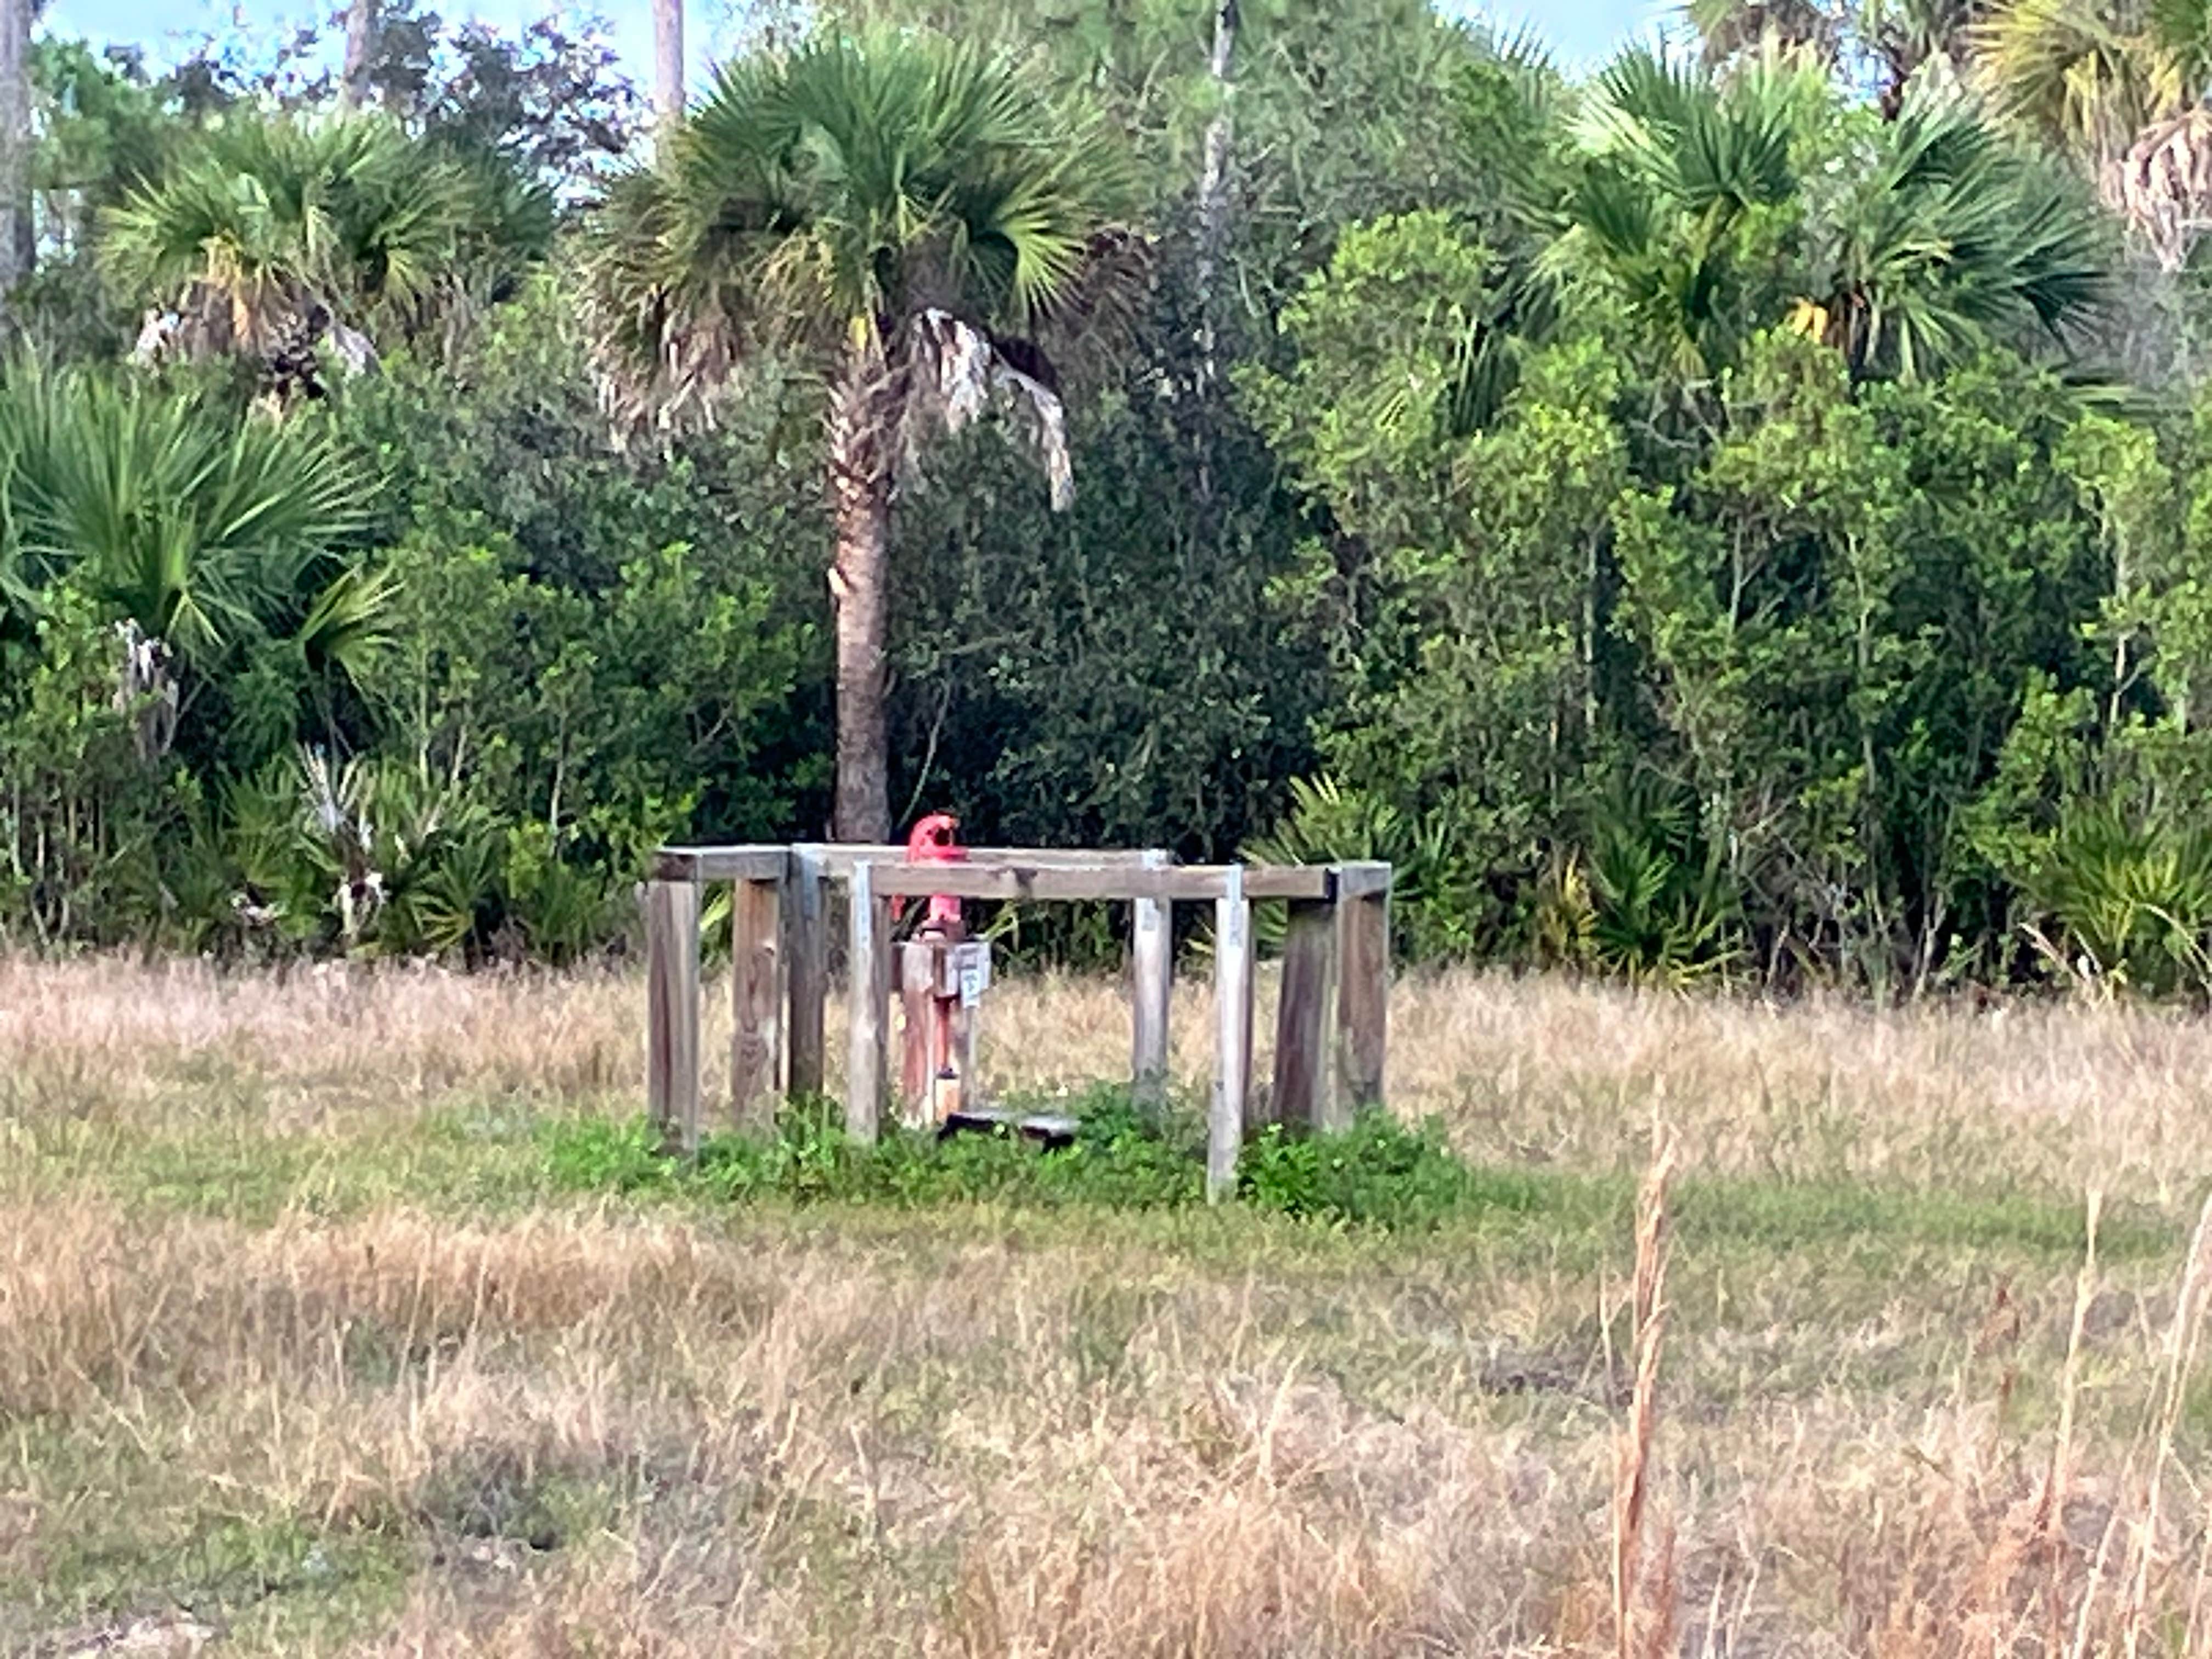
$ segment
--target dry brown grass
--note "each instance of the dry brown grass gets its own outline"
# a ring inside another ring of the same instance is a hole
[[[527,1127],[546,1115],[635,1109],[640,988],[632,981],[322,971],[227,981],[191,967],[0,963],[0,1651],[186,1650],[350,1654],[1540,1655],[1613,1648],[1618,1436],[1639,1423],[1645,1581],[1680,1598],[1671,1650],[1686,1654],[1948,1656],[2212,1651],[2206,1391],[2195,1376],[2212,1275],[2212,1236],[2187,1231],[2212,1171],[2212,1032],[2184,1018],[2133,1011],[1776,1009],[1478,976],[1409,984],[1394,1004],[1393,1091],[1401,1109],[1439,1115],[1468,1155],[1559,1181],[1560,1202],[1412,1238],[1340,1236],[1257,1217],[719,1208],[558,1196],[539,1179]],[[995,992],[985,1066],[1001,1080],[1074,1083],[1121,1068],[1127,1018],[1112,985],[1047,981]],[[1655,1106],[1675,1133],[1686,1207],[1666,1279],[1667,1344],[1648,1385],[1622,1304],[1638,1301],[1633,1209],[1583,1201],[1645,1161]],[[2005,1224],[2008,1186],[2063,1208],[2102,1187],[2117,1217],[2094,1265]],[[1966,1207],[1799,1212],[1794,1195],[1894,1187]],[[1205,1025],[1195,1000],[1180,1008],[1179,1066],[1202,1076]],[[1780,1219],[1732,1231],[1714,1213],[1738,1199]]]
[[[1656,994],[1546,979],[1455,975],[1403,982],[1394,994],[1390,1082],[1395,1107],[1413,1116],[1441,1115],[1464,1152],[1481,1160],[1632,1172],[1640,1167],[1654,1107],[1677,1127],[1686,1169],[1765,1176],[1848,1175],[1930,1185],[1978,1176],[2175,1206],[2212,1180],[2212,1024],[2180,1010],[2020,1002],[1978,1011],[1936,1004],[1888,1012],[1843,1000],[1790,1005]],[[464,975],[429,968],[368,973],[327,965],[276,977],[226,978],[195,963],[125,967],[106,960],[40,964],[0,956],[0,1064],[16,1099],[90,1115],[169,1100],[181,1065],[199,1082],[230,1080],[307,1128],[357,1110],[389,1115],[472,1095],[573,1104],[629,1098],[640,1064],[639,988],[623,975]],[[1015,980],[994,994],[982,1057],[992,1079],[1024,1086],[1073,1085],[1127,1070],[1128,1014],[1120,987],[1102,979]],[[1202,1080],[1212,1059],[1203,986],[1178,985],[1173,1062],[1186,1082]],[[709,1097],[726,1079],[728,1010],[721,987],[709,984],[703,1048]],[[833,1091],[842,1060],[840,1011],[832,1004],[829,1048]],[[1265,976],[1258,1029],[1272,1030]]]

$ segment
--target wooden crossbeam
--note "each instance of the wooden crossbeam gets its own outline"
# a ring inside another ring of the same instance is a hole
[[[1141,866],[1149,854],[1142,850],[976,847],[961,849],[961,861],[975,868],[1021,867],[1043,869]],[[904,863],[907,848],[897,844],[806,843],[804,849],[819,856],[825,872],[833,880],[846,880],[856,863]]]
[[[907,848],[896,844],[801,843],[789,845],[670,846],[659,849],[653,874],[662,880],[781,880],[793,857],[803,854],[814,855],[824,876],[839,883],[848,879],[854,865],[903,862]],[[1141,851],[1004,848],[963,848],[963,861],[975,867],[1079,868],[1139,866],[1150,855]]]
[[[702,881],[721,880],[781,882],[789,870],[793,850],[779,846],[732,846],[729,847],[663,847],[656,854],[653,876],[661,881]]]
[[[1336,873],[1337,884],[1334,896],[1346,899],[1370,897],[1388,894],[1393,886],[1393,866],[1387,863],[1368,861],[1338,864],[1333,867]]]
[[[874,890],[880,896],[915,897],[939,894],[966,899],[1007,902],[1140,900],[1212,902],[1228,892],[1232,874],[1239,879],[1244,899],[1326,900],[1332,893],[1330,871],[1320,866],[1190,866],[1147,867],[1139,865],[987,866],[968,861],[954,865],[874,864],[871,868]]]
[[[1023,901],[1133,900],[1205,902],[1222,896],[1230,869],[1242,868],[1243,896],[1249,900],[1327,901],[1387,893],[1392,883],[1389,864],[1354,863],[1335,866],[1164,866],[1158,851],[988,848],[965,848],[957,865],[908,865],[904,848],[892,845],[802,843],[793,846],[666,847],[659,850],[653,873],[654,880],[780,882],[789,879],[796,860],[804,860],[823,879],[844,884],[861,863],[876,868],[875,890],[879,896],[917,896],[937,893],[981,900]]]

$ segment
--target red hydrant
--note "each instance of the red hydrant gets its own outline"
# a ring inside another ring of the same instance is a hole
[[[902,946],[900,985],[905,1025],[902,1087],[909,1121],[918,1127],[944,1123],[963,1109],[967,1072],[973,1065],[974,995],[988,980],[988,966],[978,969],[974,958],[988,946],[966,943],[961,900],[953,895],[931,895],[916,934]],[[957,842],[957,820],[949,814],[935,813],[921,819],[909,833],[905,854],[908,864],[951,864],[964,861],[967,854]]]
[[[908,838],[906,857],[909,865],[963,862],[966,851],[957,844],[957,820],[950,813],[931,813],[916,823]],[[959,898],[935,894],[930,897],[921,932],[957,939],[963,936],[962,906]]]

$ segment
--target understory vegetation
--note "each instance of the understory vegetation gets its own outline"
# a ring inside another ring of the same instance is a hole
[[[599,36],[545,21],[515,37],[386,4],[349,102],[301,41],[216,40],[172,66],[49,37],[34,52],[33,270],[11,298],[0,422],[0,939],[47,948],[130,944],[244,963],[351,955],[565,963],[623,948],[646,858],[660,842],[811,839],[952,809],[971,842],[1164,847],[1188,860],[1389,858],[1405,956],[1901,995],[1974,983],[2203,998],[2212,983],[2204,592],[2212,459],[2196,233],[2205,49],[2197,9],[2123,7],[2085,33],[2066,5],[1703,7],[1675,42],[1570,75],[1535,45],[1404,0],[1234,8],[1093,8],[857,0],[759,18],[683,122],[657,139]],[[1083,960],[1102,931],[1024,922],[1023,947]]]
[[[1080,1205],[1147,1211],[1205,1202],[1203,1121],[1192,1114],[1134,1105],[1125,1091],[1097,1087],[1074,1100],[1052,1100],[1052,1116],[1073,1116],[1077,1126],[1064,1145],[1042,1146],[1011,1127],[944,1136],[897,1131],[872,1146],[848,1141],[833,1102],[787,1105],[770,1135],[707,1136],[693,1158],[673,1160],[647,1121],[589,1120],[556,1133],[546,1151],[555,1180],[575,1188],[684,1193],[738,1200],[772,1196],[801,1202],[874,1201],[903,1205],[985,1201],[1051,1206]],[[1526,1182],[1479,1174],[1452,1156],[1434,1124],[1417,1131],[1377,1110],[1344,1133],[1289,1138],[1278,1125],[1265,1128],[1240,1158],[1238,1197],[1261,1209],[1325,1223],[1427,1227],[1490,1205],[1523,1208],[1532,1200]],[[1018,1097],[1002,1103],[1018,1116],[1026,1104]]]

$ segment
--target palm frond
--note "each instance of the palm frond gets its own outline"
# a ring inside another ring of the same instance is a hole
[[[1969,32],[1978,77],[2000,114],[2044,138],[2075,148],[2100,165],[2121,151],[2175,94],[2169,61],[2101,0],[2006,0]]]
[[[2146,130],[2108,174],[2108,190],[2135,234],[2166,271],[2178,271],[2185,266],[2199,237],[2212,226],[2212,112],[2198,106]]]
[[[319,674],[336,671],[357,683],[374,657],[391,644],[390,614],[398,586],[390,573],[351,567],[342,569],[317,593],[292,638],[309,670]]]
[[[74,568],[88,587],[143,630],[193,658],[220,652],[247,622],[276,623],[297,603],[302,576],[359,528],[367,493],[365,477],[326,435],[302,423],[242,420],[198,396],[167,390],[140,379],[51,368],[23,357],[0,372],[0,453],[8,458],[8,506],[23,556],[47,574]]]
[[[1844,33],[1844,19],[1840,9],[1824,7],[1814,0],[1688,0],[1686,9],[1711,60],[1718,61],[1770,42],[1815,52],[1831,60],[1840,52]]]
[[[1811,226],[1810,247],[1825,336],[1850,362],[1854,374],[1918,378],[1954,364],[1995,336],[2034,330],[2061,338],[2100,314],[2109,288],[2110,251],[2093,203],[2071,179],[1992,134],[1977,102],[1955,86],[1917,76],[1906,88],[1896,118],[1876,134],[1877,151],[1860,181]]]
[[[1020,368],[985,331],[945,312],[933,309],[914,319],[911,357],[915,368],[914,413],[922,418],[901,422],[911,447],[928,424],[955,434],[975,422],[994,404],[1019,420],[1046,470],[1053,508],[1062,511],[1073,504],[1073,474],[1064,406],[1059,394],[1048,383]],[[910,474],[920,471],[919,457],[910,452],[906,465]]]

